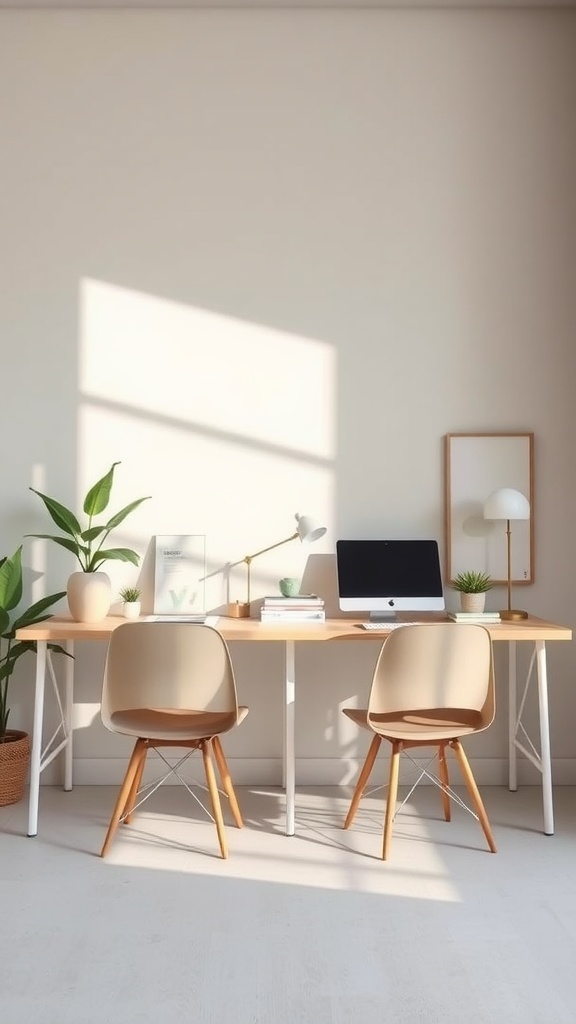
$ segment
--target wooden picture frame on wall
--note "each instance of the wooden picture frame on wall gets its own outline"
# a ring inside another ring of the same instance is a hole
[[[445,435],[445,534],[446,584],[460,572],[472,569],[489,573],[494,584],[505,584],[507,580],[507,565],[506,522],[492,521],[482,518],[485,499],[496,489],[507,487],[520,491],[530,502],[530,519],[511,522],[511,579],[514,584],[528,584],[534,581],[534,433],[452,433]]]

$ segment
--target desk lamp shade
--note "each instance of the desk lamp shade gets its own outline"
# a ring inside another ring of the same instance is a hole
[[[501,488],[492,492],[485,501],[484,508],[484,519],[489,520],[506,520],[507,561],[507,609],[500,611],[501,619],[510,621],[527,618],[527,612],[511,608],[511,529],[510,524],[511,520],[528,520],[530,516],[530,506],[528,500],[520,491],[510,488]]]
[[[310,517],[296,514],[297,528],[297,534],[302,543],[311,543],[321,538],[326,532],[326,528]]]
[[[250,616],[250,569],[253,559],[277,547],[296,539],[306,544],[314,542],[322,537],[326,532],[326,528],[310,517],[304,515],[296,514],[296,531],[289,536],[254,553],[246,556],[238,562],[231,564],[236,565],[243,563],[247,566],[247,594],[245,602],[235,602],[229,606],[228,614],[237,618]]]

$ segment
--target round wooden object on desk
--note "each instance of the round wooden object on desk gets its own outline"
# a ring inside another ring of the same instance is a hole
[[[233,602],[227,606],[226,616],[234,618],[250,618],[250,604],[246,602]]]

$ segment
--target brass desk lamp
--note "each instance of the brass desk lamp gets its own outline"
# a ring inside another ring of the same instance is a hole
[[[231,564],[230,568],[242,564],[246,564],[247,574],[247,590],[245,602],[234,602],[229,605],[227,614],[233,617],[242,618],[250,616],[250,595],[251,577],[250,573],[252,561],[257,557],[277,547],[299,538],[302,543],[311,543],[317,540],[326,533],[326,527],[322,526],[309,517],[296,514],[297,528],[295,532],[285,539],[270,545]]]
[[[484,518],[488,520],[506,520],[507,554],[507,609],[500,611],[501,619],[507,621],[521,620],[528,617],[528,612],[511,608],[511,535],[510,520],[528,520],[530,516],[530,506],[526,497],[519,491],[509,488],[501,488],[491,493],[484,503]]]

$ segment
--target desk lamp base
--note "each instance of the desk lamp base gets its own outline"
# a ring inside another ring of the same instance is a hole
[[[250,618],[250,603],[237,601],[228,605],[227,612],[227,616],[235,618]]]
[[[519,621],[528,618],[528,614],[526,611],[520,610],[507,609],[507,610],[500,611],[500,616],[502,621]]]

